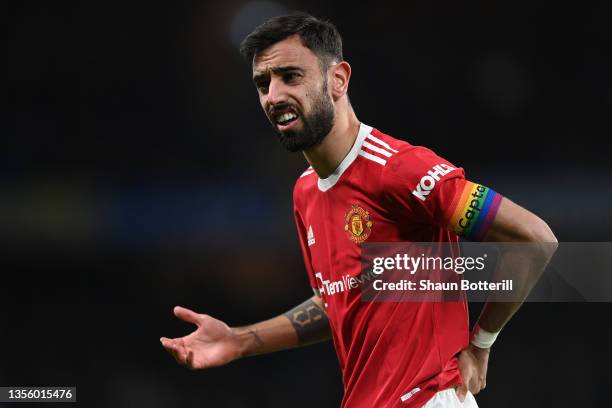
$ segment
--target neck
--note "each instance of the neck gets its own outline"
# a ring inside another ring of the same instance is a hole
[[[347,155],[355,143],[359,129],[360,123],[352,109],[348,109],[347,113],[343,115],[339,114],[336,116],[334,125],[332,129],[320,144],[309,149],[303,151],[305,158],[322,180],[329,177],[336,169]]]

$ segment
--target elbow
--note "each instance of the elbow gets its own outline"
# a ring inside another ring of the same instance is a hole
[[[546,222],[539,218],[535,216],[536,220],[527,227],[526,236],[526,240],[530,242],[551,243],[557,244],[558,240],[549,226]]]
[[[539,253],[540,257],[547,262],[551,259],[553,255],[558,249],[558,241],[548,224],[539,218],[535,217],[537,221],[531,224],[531,225],[528,229],[527,237],[526,241],[535,244],[532,249],[538,253]]]

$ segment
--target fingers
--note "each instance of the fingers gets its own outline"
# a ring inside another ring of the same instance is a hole
[[[479,378],[479,388],[478,392],[481,391],[486,388],[486,374],[482,372]]]
[[[456,392],[457,396],[462,403],[464,402],[467,396],[468,391],[474,395],[478,394],[481,391],[485,388],[486,384],[485,377],[481,374],[474,372],[474,370],[468,369],[462,375],[463,379],[463,383],[456,388]]]
[[[467,385],[466,388],[470,392],[474,395],[476,395],[485,388],[486,384],[486,382],[483,376],[481,375],[472,375],[468,378],[463,379]]]
[[[464,402],[467,395],[468,389],[465,383],[463,383],[458,386],[455,391],[456,391],[457,396],[461,403],[463,403]]]
[[[482,388],[481,386],[481,382],[477,377],[473,377],[470,382],[468,388],[470,392],[474,395],[478,394]]]
[[[189,309],[181,307],[182,306],[176,306],[174,309],[174,313],[176,317],[184,321],[198,325],[200,321],[200,316],[196,313]]]
[[[194,369],[193,356],[193,352],[194,351],[190,350],[187,355],[186,360],[186,366],[190,369]]]
[[[194,360],[193,350],[188,349],[185,344],[185,338],[170,339],[165,337],[161,337],[160,341],[162,345],[175,359],[178,364],[186,366],[191,369],[194,369],[193,358]],[[200,315],[189,309],[177,305],[173,310],[176,317],[184,321],[200,326],[202,319],[207,317],[204,315]]]
[[[177,363],[181,365],[185,365],[186,363],[187,352],[182,339],[170,339],[163,337],[159,339],[162,345],[175,359]]]
[[[161,343],[168,353],[172,355],[178,363],[177,355],[178,357],[178,350],[174,343],[175,342],[171,339],[170,339],[163,337],[159,339]]]

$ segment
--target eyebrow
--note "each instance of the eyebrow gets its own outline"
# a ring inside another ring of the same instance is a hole
[[[271,70],[274,74],[281,75],[285,73],[296,71],[303,73],[304,71],[305,70],[297,66],[279,66],[281,67],[276,67],[271,69]],[[268,73],[256,73],[253,77],[253,82],[257,83],[262,80],[268,77]]]

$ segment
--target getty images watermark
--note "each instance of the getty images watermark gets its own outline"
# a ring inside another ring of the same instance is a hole
[[[360,290],[362,301],[420,302],[461,301],[466,299],[477,302],[491,301],[506,302],[523,301],[528,294],[526,301],[543,302],[581,302],[588,301],[611,302],[612,296],[612,243],[482,243],[463,242],[459,243],[370,243],[362,245],[362,271],[358,276],[346,275],[337,280],[325,279],[319,272],[317,279],[321,290],[329,296],[347,290]]]
[[[487,253],[477,257],[465,256],[427,256],[423,253],[414,257],[406,253],[401,254],[397,253],[393,256],[385,257],[375,257],[372,262],[371,272],[378,277],[372,281],[372,288],[377,291],[456,291],[460,290],[503,291],[511,291],[513,287],[513,279],[505,279],[499,282],[490,282],[485,280],[473,281],[466,279],[444,281],[439,279],[439,274],[434,274],[435,279],[428,278],[416,280],[408,279],[401,279],[397,282],[393,281],[389,282],[379,276],[388,271],[402,271],[411,276],[425,272],[430,275],[434,272],[443,271],[447,273],[453,272],[462,276],[465,272],[482,271],[486,268]]]

